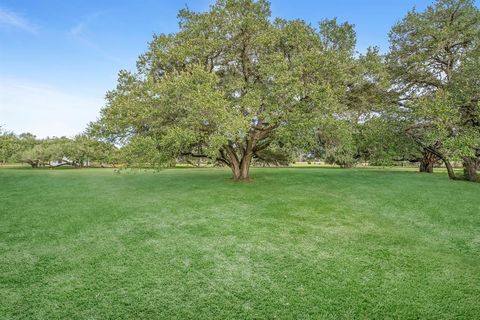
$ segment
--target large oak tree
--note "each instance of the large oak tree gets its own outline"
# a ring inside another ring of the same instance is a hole
[[[101,118],[91,126],[91,131],[120,143],[125,143],[133,152],[138,151],[137,159],[152,164],[167,164],[181,157],[202,157],[230,166],[235,180],[250,180],[249,171],[252,160],[272,148],[276,150],[283,147],[304,145],[311,140],[313,129],[320,123],[335,119],[335,115],[342,106],[341,99],[346,93],[345,83],[349,75],[355,37],[351,25],[338,23],[334,20],[323,21],[317,29],[300,20],[271,19],[269,3],[263,0],[218,0],[208,12],[198,13],[186,9],[179,12],[179,31],[174,34],[155,35],[146,53],[139,57],[136,72],[120,71],[117,88],[107,93],[107,104],[101,113]]]

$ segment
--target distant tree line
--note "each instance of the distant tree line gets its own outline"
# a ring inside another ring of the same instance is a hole
[[[119,150],[112,144],[96,140],[83,135],[79,135],[72,139],[64,137],[57,138],[57,137],[41,139],[37,139],[34,135],[27,133],[17,135],[11,132],[0,132],[0,163],[27,163],[33,168],[49,166],[50,167],[70,166],[77,167],[104,166],[115,166],[121,159]]]

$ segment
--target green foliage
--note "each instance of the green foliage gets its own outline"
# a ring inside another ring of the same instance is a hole
[[[147,136],[136,136],[131,139],[129,143],[120,150],[121,155],[121,159],[125,161],[129,166],[134,167],[145,167],[154,166],[158,163],[162,161],[161,156],[158,151],[157,146],[157,142],[151,138]]]
[[[336,109],[334,115],[320,119],[317,131],[317,136],[319,140],[320,154],[327,162],[345,167],[350,167],[360,160],[376,163],[385,163],[392,164],[394,160],[403,157],[404,139],[405,134],[397,131],[393,122],[401,121],[392,117],[392,112],[395,108],[395,103],[398,97],[396,93],[391,90],[392,82],[384,57],[379,53],[377,48],[369,48],[366,53],[357,57],[351,56],[345,65],[349,71],[348,75],[344,80],[344,91],[339,100],[341,107]],[[384,134],[389,134],[390,139],[385,139]],[[390,134],[389,130],[395,131],[395,134]]]
[[[448,164],[450,160],[475,157],[480,143],[478,109],[478,61],[480,46],[480,11],[471,0],[438,0],[423,12],[412,11],[400,22],[394,26],[390,34],[391,50],[389,57],[391,71],[396,80],[396,88],[400,93],[404,100],[399,111],[411,123],[407,131],[421,148],[428,148]]]
[[[396,118],[393,118],[385,113],[383,116],[373,117],[366,122],[359,128],[359,132],[356,138],[355,145],[357,146],[360,158],[372,165],[390,166],[395,164],[400,161],[414,161],[420,158],[420,154],[418,148],[413,144],[411,140],[405,133],[405,123]]]
[[[0,162],[4,163],[11,162],[19,161],[20,159],[18,158],[21,153],[25,151],[33,148],[37,143],[36,137],[29,133],[24,133],[17,135],[12,132],[0,131]]]
[[[423,12],[417,12],[413,10],[400,22],[393,27],[390,33],[391,50],[390,59],[392,70],[398,80],[397,84],[403,88],[407,94],[414,94],[421,89],[421,93],[445,87],[457,71],[462,59],[479,46],[480,20],[478,9],[471,0],[438,0]]]
[[[322,129],[318,131],[320,145],[322,148],[322,155],[327,163],[336,164],[342,167],[352,167],[356,161],[354,157],[356,153],[356,148],[354,141],[352,130],[352,126],[348,121],[335,120],[331,120],[320,126]]]
[[[272,18],[268,1],[240,0],[218,0],[205,12],[193,12],[187,8],[178,12],[179,29],[176,33],[154,35],[146,52],[139,57],[135,72],[120,71],[116,88],[107,93],[105,106],[98,121],[90,124],[86,136],[79,136],[72,140],[60,138],[38,141],[34,138],[3,132],[0,136],[0,161],[25,160],[40,163],[64,158],[80,166],[91,161],[118,163],[123,162],[130,166],[172,166],[178,161],[200,164],[222,164],[231,167],[235,180],[248,180],[250,162],[285,164],[297,155],[320,156],[327,162],[350,168],[360,161],[390,166],[398,161],[426,161],[428,169],[441,159],[454,177],[451,161],[470,163],[470,172],[475,173],[480,157],[480,12],[472,0],[438,0],[421,12],[412,10],[400,21],[394,25],[390,33],[391,51],[385,56],[372,46],[363,54],[355,52],[356,36],[353,25],[333,19],[320,21],[318,28],[301,21]]]
[[[450,88],[452,104],[456,107],[456,115],[453,119],[458,120],[451,125],[455,131],[449,138],[446,144],[447,149],[454,153],[459,157],[480,158],[480,60],[480,47],[463,60],[459,70],[452,78]]]
[[[9,162],[20,147],[19,140],[17,136],[14,133],[10,132],[2,131],[0,127],[0,162],[3,163]]]
[[[73,140],[65,137],[57,138],[36,139],[32,134],[22,134],[18,136],[13,135],[15,138],[15,152],[11,157],[12,161],[29,163],[34,167],[48,165],[52,165],[52,161],[57,165],[62,165],[67,164],[77,166],[89,166],[91,162],[114,164],[120,162],[119,154],[119,150],[112,144],[92,139],[84,135],[77,135]]]
[[[278,142],[286,146],[296,146],[296,141],[312,139],[314,129],[326,114],[331,115],[341,106],[340,99],[346,92],[345,84],[349,76],[348,65],[352,60],[355,37],[352,26],[348,24],[338,24],[335,20],[322,22],[318,31],[300,20],[289,21],[281,19],[270,20],[270,6],[266,1],[227,0],[215,2],[207,13],[196,13],[186,9],[179,12],[180,30],[175,34],[154,36],[148,51],[138,59],[136,74],[121,71],[116,89],[108,93],[106,106],[99,121],[91,125],[91,133],[125,144],[149,140],[149,150],[157,150],[159,155],[149,152],[143,154],[152,156],[148,163],[169,164],[179,157],[187,155],[206,157],[226,164],[234,168],[249,162],[252,156]]]

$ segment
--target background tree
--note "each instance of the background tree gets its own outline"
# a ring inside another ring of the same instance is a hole
[[[35,136],[30,133],[23,133],[19,135],[16,135],[12,133],[9,133],[10,141],[13,144],[9,150],[11,150],[8,153],[10,162],[24,162],[21,156],[21,154],[28,150],[32,149],[35,145],[39,143]],[[35,168],[38,164],[38,160],[33,162],[27,162]]]
[[[10,161],[15,153],[17,153],[19,148],[20,148],[19,138],[12,132],[2,131],[0,127],[0,162],[2,163],[6,163]]]
[[[399,162],[418,162],[421,158],[421,152],[419,152],[417,145],[412,142],[411,138],[405,134],[405,130],[408,124],[396,117],[396,113],[383,112],[381,116],[373,117],[361,125],[358,135],[356,138],[355,143],[359,150],[360,158],[365,161],[370,165],[385,166],[390,166],[395,165]]]
[[[388,157],[390,154],[379,150],[394,150],[397,141],[392,139],[388,141],[378,136],[371,134],[367,138],[365,134],[374,132],[374,127],[379,125],[378,131],[384,130],[386,124],[391,124],[391,118],[387,121],[378,121],[383,117],[391,115],[392,103],[396,97],[396,93],[391,91],[392,81],[385,61],[385,57],[380,54],[377,48],[369,48],[365,54],[354,55],[354,42],[348,49],[348,62],[343,66],[348,70],[348,74],[343,83],[344,91],[338,98],[342,107],[337,109],[332,116],[332,121],[320,125],[317,132],[320,144],[320,150],[327,163],[333,163],[345,167],[349,167],[362,160],[372,160],[375,156],[377,162],[392,163],[393,159],[384,159],[380,162],[380,157]],[[381,140],[376,141],[377,148],[367,150],[367,145],[363,142],[366,138],[371,144],[376,136]],[[379,145],[387,143],[391,145],[379,147]]]
[[[28,163],[34,168],[41,166],[59,167],[67,165],[77,167],[85,167],[90,166],[95,162],[103,166],[107,164],[114,164],[119,162],[119,151],[116,147],[109,143],[95,140],[84,135],[78,135],[73,139],[65,137],[56,137],[41,139],[37,139],[33,136],[28,134],[24,134],[19,136],[16,141],[16,152],[12,157],[13,161]]]
[[[452,80],[460,73],[462,61],[473,52],[478,50],[480,30],[479,10],[471,0],[438,0],[423,12],[410,11],[404,19],[393,27],[390,33],[391,50],[389,56],[390,67],[396,80],[395,89],[400,93],[399,113],[410,121],[410,125],[406,131],[423,151],[423,157],[419,171],[432,172],[434,162],[440,158],[448,168],[450,178],[456,178],[450,163],[451,147],[448,153],[445,148],[447,139],[461,144],[460,139],[451,139],[455,134],[456,130],[451,121],[445,121],[446,117],[452,116],[458,119],[461,108],[457,105],[452,97],[451,86]],[[462,145],[456,145],[456,149],[462,149]]]
[[[459,72],[454,75],[449,90],[451,93],[451,104],[455,106],[455,115],[449,118],[449,126],[452,132],[446,142],[446,148],[450,154],[454,157],[462,159],[464,168],[464,178],[470,181],[478,181],[477,171],[479,166],[480,154],[480,55],[478,50],[468,56],[462,61]]]

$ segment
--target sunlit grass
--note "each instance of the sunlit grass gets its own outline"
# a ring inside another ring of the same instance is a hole
[[[205,168],[158,171],[128,170],[118,173],[105,169],[69,169],[60,170],[0,169],[0,318],[36,319],[175,318],[179,319],[312,318],[424,318],[475,319],[480,315],[480,184],[448,180],[443,173],[431,175],[397,170],[314,168],[252,169],[253,183],[236,183],[230,180],[229,170]]]

